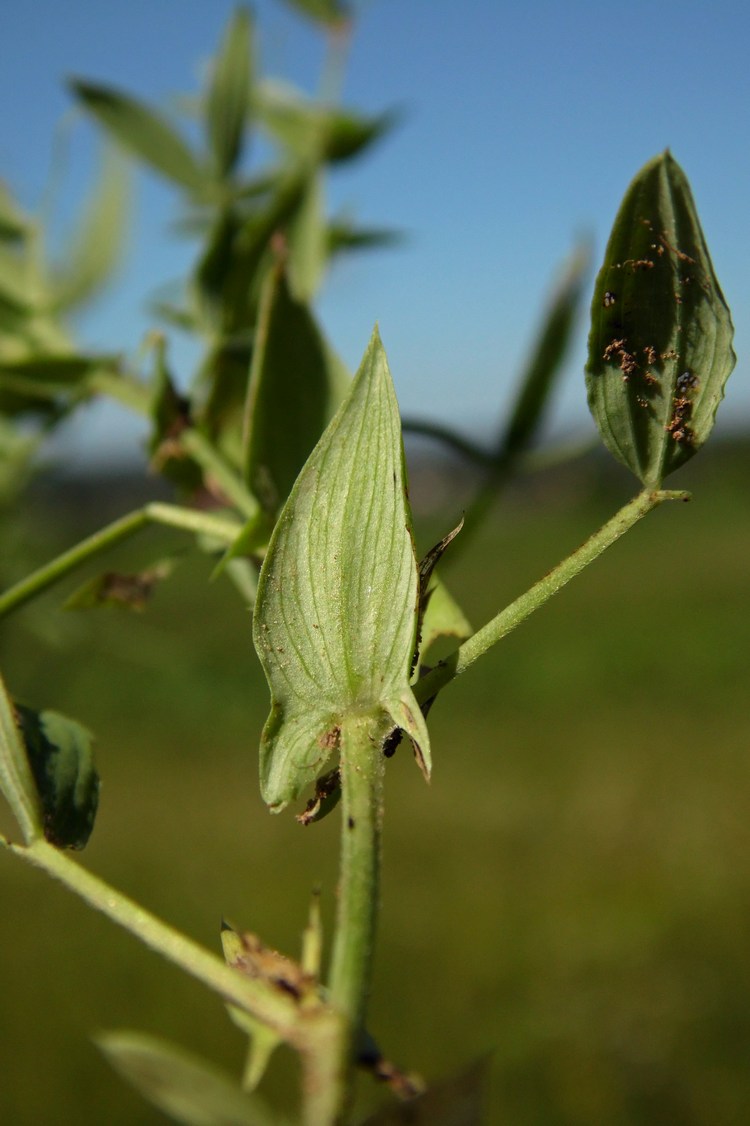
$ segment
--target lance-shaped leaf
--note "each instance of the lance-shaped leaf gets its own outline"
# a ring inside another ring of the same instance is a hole
[[[273,267],[264,285],[248,389],[245,424],[245,472],[247,484],[267,512],[275,516],[286,499],[305,461],[344,398],[350,382],[349,377],[327,348],[308,306],[292,297],[284,270],[278,265]]]
[[[629,187],[615,221],[594,292],[587,372],[589,405],[606,446],[650,488],[657,488],[664,477],[689,459],[708,438],[734,361],[731,317],[714,272],[687,179],[668,151],[648,162]]]
[[[248,9],[239,8],[234,14],[227,28],[214,62],[206,105],[206,123],[209,141],[218,177],[222,179],[233,172],[241,156],[242,141],[248,113],[250,92],[251,44],[252,22]]]
[[[385,353],[375,331],[349,395],[304,466],[277,523],[260,576],[254,621],[254,641],[271,688],[272,704],[261,742],[261,791],[266,802],[278,811],[311,783],[337,747],[341,722],[347,715],[367,717],[382,731],[400,727],[411,738],[418,761],[427,775],[430,767],[429,742],[424,721],[408,682],[416,635],[418,603],[418,575],[411,532],[398,409]],[[383,753],[376,740],[371,753]]]
[[[200,193],[204,186],[206,176],[199,162],[180,134],[155,110],[126,94],[108,87],[79,80],[71,80],[70,88],[82,104],[108,131],[113,138],[159,173],[193,192]]]

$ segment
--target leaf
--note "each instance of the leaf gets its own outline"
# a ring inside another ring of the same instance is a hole
[[[234,171],[241,157],[243,133],[246,125],[250,101],[251,47],[252,25],[250,11],[239,7],[232,16],[215,59],[206,101],[206,122],[209,142],[218,177],[223,180]]]
[[[343,0],[287,0],[288,4],[302,14],[315,21],[331,28],[346,24],[351,17],[351,5]]]
[[[328,256],[329,238],[325,215],[324,183],[321,171],[316,168],[309,176],[300,204],[288,229],[288,267],[290,284],[295,297],[300,301],[311,302],[319,289],[325,269]]]
[[[38,711],[22,705],[16,707],[27,754],[42,808],[44,837],[58,848],[82,849],[89,840],[97,811],[100,783],[93,761],[90,733],[78,723],[54,711]]]
[[[192,426],[190,402],[178,392],[173,382],[166,358],[166,341],[160,334],[154,337],[154,369],[151,400],[148,408],[152,426],[148,442],[151,468],[162,475],[188,494],[196,493],[203,484],[203,471],[194,459],[188,455],[180,441],[182,434]]]
[[[404,234],[396,229],[382,228],[371,228],[357,227],[345,218],[339,218],[328,224],[328,255],[334,255],[340,252],[382,248],[398,245],[404,241]]]
[[[106,606],[115,606],[141,612],[145,609],[157,584],[167,578],[172,572],[176,564],[174,559],[167,558],[159,561],[149,568],[137,573],[126,573],[110,571],[94,577],[77,589],[64,603],[64,609],[71,610],[91,609]]]
[[[130,196],[129,170],[118,153],[109,148],[105,152],[98,181],[90,197],[86,200],[77,224],[77,229],[63,255],[64,267],[54,279],[52,290],[52,306],[56,309],[70,309],[96,294],[113,272],[120,259],[126,242]]]
[[[194,276],[193,286],[198,305],[209,325],[214,325],[224,334],[236,333],[254,326],[256,305],[262,276],[261,270],[267,256],[272,237],[284,228],[302,201],[306,181],[303,175],[296,173],[281,178],[272,197],[260,208],[246,215],[234,208],[227,207],[219,213]]]
[[[0,242],[13,243],[22,243],[30,234],[30,223],[21,213],[5,184],[0,182]]]
[[[240,1028],[250,1039],[243,1076],[242,1086],[245,1091],[252,1091],[256,1089],[266,1071],[274,1051],[283,1043],[283,1039],[276,1032],[244,1010],[232,1005],[227,1005],[228,1013],[234,1024]],[[221,935],[222,948],[227,964],[245,972],[245,946],[242,936],[226,922],[222,922]]]
[[[472,626],[438,574],[433,576],[424,599],[425,604],[419,649],[418,668],[423,662],[425,657],[432,645],[442,638],[452,638],[462,642],[473,634]]]
[[[248,388],[245,419],[245,479],[251,491],[257,496],[267,513],[275,516],[286,499],[303,465],[346,394],[351,381],[331,357],[307,304],[293,298],[284,269],[276,264],[268,274],[264,287]]]
[[[0,677],[0,789],[9,804],[26,843],[43,835],[41,804],[26,750],[19,728],[16,711]]]
[[[398,409],[385,353],[376,329],[348,397],[305,464],[276,525],[260,575],[254,619],[254,641],[271,689],[271,711],[261,740],[261,791],[270,808],[278,811],[312,782],[336,748],[341,721],[348,716],[366,718],[384,730],[400,727],[411,738],[418,761],[428,776],[430,768],[429,740],[423,718],[408,682],[415,643],[418,605],[418,575],[411,531]],[[382,745],[374,745],[373,754],[382,754]]]
[[[734,361],[731,317],[714,272],[687,179],[668,151],[649,161],[631,183],[616,218],[593,295],[587,369],[588,403],[607,448],[650,488],[658,488],[663,478],[693,456],[709,435]]]
[[[234,1079],[208,1062],[165,1040],[135,1032],[120,1031],[101,1034],[94,1039],[113,1067],[151,1103],[174,1120],[187,1126],[280,1126],[280,1121],[257,1096],[244,1093]]]
[[[179,133],[155,110],[128,95],[106,86],[75,79],[69,83],[72,92],[89,112],[107,129],[111,136],[130,152],[166,178],[197,194],[201,193],[205,187],[206,175],[201,165]]]
[[[581,247],[573,255],[565,270],[549,308],[530,359],[522,376],[512,411],[503,433],[498,449],[497,459],[505,466],[528,449],[538,432],[554,383],[569,345],[581,297],[589,260],[588,249]]]
[[[271,137],[296,157],[314,164],[322,162],[338,163],[357,157],[393,128],[401,116],[392,110],[374,117],[367,117],[311,100],[298,90],[286,84],[274,81],[259,83],[255,97],[255,107],[260,122]]]
[[[115,367],[116,361],[111,357],[94,357],[71,354],[32,355],[28,358],[7,362],[0,362],[0,409],[7,414],[27,413],[38,414],[55,414],[67,403],[86,396],[88,392],[87,384],[93,374],[105,367]]]

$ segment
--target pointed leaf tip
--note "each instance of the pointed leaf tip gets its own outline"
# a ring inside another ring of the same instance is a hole
[[[417,627],[418,575],[411,530],[398,408],[385,353],[376,327],[348,396],[303,467],[275,528],[260,577],[254,621],[254,641],[271,688],[272,706],[261,743],[261,778],[263,797],[272,808],[280,809],[313,782],[336,748],[343,715],[370,713],[375,724],[388,716],[413,739],[426,773],[429,769],[429,741],[423,717],[408,683]]]
[[[593,296],[587,372],[588,403],[606,446],[649,487],[657,489],[664,477],[692,457],[709,436],[735,357],[732,347],[733,328],[730,313],[715,274],[687,179],[668,150],[647,163],[629,186],[613,227]]]

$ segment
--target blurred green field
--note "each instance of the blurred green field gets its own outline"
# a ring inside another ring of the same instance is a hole
[[[750,1118],[750,713],[748,704],[750,504],[747,488],[750,449],[742,444],[715,448],[677,476],[675,485],[694,489],[693,504],[663,506],[443,695],[430,716],[435,778],[428,788],[403,748],[389,766],[382,914],[371,1025],[387,1056],[433,1079],[490,1052],[489,1123],[517,1126],[733,1126]],[[327,920],[335,898],[337,818],[303,830],[287,815],[269,817],[257,796],[256,747],[268,697],[252,651],[249,616],[227,582],[206,586],[210,560],[185,561],[142,617],[117,612],[61,615],[61,588],[8,621],[2,636],[3,671],[18,698],[69,713],[95,730],[103,789],[98,825],[82,861],[152,909],[215,948],[222,915],[295,953],[313,886],[321,885]],[[38,874],[1,853],[0,1120],[9,1126],[154,1124],[167,1121],[128,1090],[100,1058],[89,1037],[96,1030],[127,1027],[165,1035],[237,1071],[244,1055],[241,1037],[212,997]],[[511,600],[597,528],[629,494],[624,477],[607,480],[596,465],[558,481],[552,476],[507,495],[467,558],[446,577],[476,626]],[[55,542],[70,543],[73,533],[42,503],[29,513],[30,551],[41,561]],[[293,1106],[295,1063],[281,1053],[271,1070],[269,1090],[283,1105]],[[147,533],[117,559],[137,564],[154,558],[153,543],[182,543]],[[382,1096],[363,1080],[363,1106]],[[457,510],[450,504],[439,530],[451,528]],[[93,531],[95,515],[78,513],[78,522]]]

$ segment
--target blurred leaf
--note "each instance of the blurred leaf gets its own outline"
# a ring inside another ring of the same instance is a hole
[[[140,612],[144,610],[157,584],[167,578],[173,572],[176,562],[173,558],[167,558],[159,561],[149,568],[137,573],[125,573],[110,571],[94,577],[77,589],[64,603],[64,609],[71,610],[98,608],[108,606],[117,606]]]
[[[324,184],[320,170],[313,170],[309,176],[298,208],[289,226],[287,237],[288,241],[288,269],[290,286],[296,298],[300,301],[311,302],[317,293],[327,264],[329,240],[325,212]]]
[[[264,206],[246,215],[233,207],[224,208],[217,218],[194,277],[194,290],[201,310],[208,323],[227,336],[253,327],[261,282],[262,267],[267,257],[273,236],[283,230],[302,200],[306,181],[303,175],[295,173],[280,180],[274,194]]]
[[[192,425],[189,401],[179,394],[173,383],[166,359],[166,342],[162,336],[156,336],[154,343],[154,353],[155,361],[151,400],[149,410],[152,427],[148,445],[152,469],[189,494],[196,492],[203,484],[203,471],[194,459],[188,455],[180,441],[181,434]]]
[[[274,81],[259,83],[256,93],[256,110],[260,122],[269,135],[293,155],[303,161],[338,163],[357,157],[394,127],[400,116],[393,111],[373,117],[366,117],[313,101],[298,90],[285,84]]]
[[[44,837],[58,848],[83,849],[90,837],[97,811],[100,783],[93,761],[90,733],[78,723],[54,711],[39,711],[20,705],[16,705],[26,750],[42,807]]]
[[[5,185],[0,181],[0,241],[10,243],[18,243],[23,241],[29,233],[29,223],[23,216]]]
[[[333,255],[343,251],[386,247],[401,244],[404,240],[404,234],[396,229],[358,227],[344,219],[340,218],[328,223],[328,254]]]
[[[286,0],[287,4],[314,21],[333,28],[347,23],[351,17],[351,4],[343,0]]]
[[[121,258],[128,231],[128,213],[130,198],[130,181],[129,170],[120,156],[109,148],[105,153],[98,182],[90,198],[86,200],[78,224],[78,228],[63,256],[63,266],[53,281],[51,304],[56,309],[68,309],[79,304],[96,293],[108,279]]]
[[[649,161],[631,183],[616,218],[593,294],[587,375],[589,405],[606,447],[650,488],[658,488],[663,478],[693,456],[710,434],[727,379],[735,363],[731,317],[715,275],[687,179],[668,151]]]
[[[87,387],[88,380],[105,366],[117,364],[113,357],[95,357],[76,355],[40,355],[11,362],[0,362],[0,410],[7,414],[34,413],[42,414],[57,413],[64,403],[89,394]]]
[[[265,511],[261,510],[249,518],[231,546],[227,549],[211,575],[211,580],[217,578],[232,561],[257,554],[267,547],[273,528],[273,523]]]
[[[252,24],[249,9],[239,7],[232,16],[214,61],[207,97],[206,111],[208,138],[219,178],[223,180],[234,171],[241,157],[243,133],[246,125],[250,101]]]
[[[538,336],[537,342],[520,382],[514,406],[500,442],[497,456],[502,465],[507,465],[528,449],[537,434],[552,391],[556,376],[560,373],[562,362],[569,346],[581,297],[589,260],[588,249],[582,247],[575,252],[563,275]]]
[[[415,642],[418,604],[418,576],[411,531],[398,409],[383,346],[375,331],[349,395],[304,466],[277,523],[260,576],[254,619],[254,641],[272,692],[272,708],[261,741],[261,787],[264,800],[277,811],[313,781],[337,746],[341,720],[356,715],[386,731],[394,726],[407,732],[424,773],[430,773],[429,739],[424,721],[408,682]]]
[[[342,162],[359,156],[374,143],[386,135],[399,122],[401,115],[396,111],[391,110],[372,118],[365,118],[350,112],[338,110],[331,112],[326,126],[324,149],[325,159],[331,162]]]
[[[97,1044],[114,1068],[150,1102],[173,1120],[186,1126],[281,1126],[280,1121],[258,1097],[244,1093],[234,1079],[204,1060],[169,1042],[141,1033],[120,1031],[101,1034],[95,1038]]]
[[[107,129],[111,136],[123,145],[129,152],[142,160],[155,171],[193,192],[200,194],[206,184],[206,173],[181,136],[159,113],[132,97],[108,87],[73,78],[69,84],[72,92],[89,112]]]
[[[350,382],[331,359],[312,315],[306,305],[292,297],[283,268],[277,265],[270,272],[265,283],[251,368],[246,411],[246,441],[245,470],[247,484],[268,513],[275,515],[286,499],[305,461],[343,399]]]
[[[361,1126],[436,1126],[483,1126],[485,1121],[484,1112],[488,1074],[488,1061],[482,1058],[458,1075],[430,1086],[425,1093],[402,1103],[391,1103],[367,1119]]]
[[[17,712],[0,676],[0,788],[10,807],[26,842],[43,834],[43,810],[28,753],[19,730]]]

